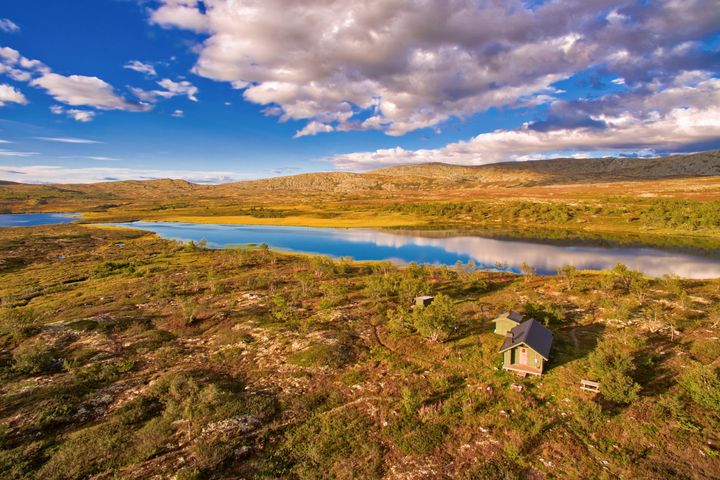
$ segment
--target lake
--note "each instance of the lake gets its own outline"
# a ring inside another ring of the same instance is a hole
[[[720,278],[720,259],[703,253],[689,253],[653,248],[599,247],[578,241],[573,244],[556,244],[540,241],[490,238],[475,234],[453,233],[447,234],[349,229],[203,224],[159,222],[133,222],[114,225],[152,231],[164,238],[186,241],[206,240],[212,248],[264,243],[276,249],[341,257],[351,257],[357,260],[385,260],[404,263],[412,262],[439,265],[453,265],[459,261],[465,263],[472,259],[481,269],[519,272],[521,264],[525,263],[534,267],[539,274],[554,274],[562,265],[570,264],[580,269],[599,270],[610,268],[619,262],[653,276],[674,274],[687,278]]]
[[[31,213],[27,214],[0,214],[0,227],[12,227],[35,226],[69,223],[76,221],[78,218],[78,214],[58,213]]]

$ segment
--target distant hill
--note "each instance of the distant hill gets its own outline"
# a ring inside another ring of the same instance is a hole
[[[337,172],[305,174],[221,185],[213,188],[226,191],[251,189],[260,190],[351,192],[355,191],[441,189],[473,188],[485,185],[518,187],[527,186],[598,183],[635,180],[648,180],[689,177],[720,176],[720,150],[694,154],[652,158],[635,158],[561,159],[498,163],[478,166],[464,166],[441,163],[433,163],[391,167],[360,174]]]
[[[92,198],[97,199],[124,199],[131,200],[166,198],[179,198],[190,194],[201,197],[229,197],[266,192],[284,192],[296,194],[332,192],[333,193],[452,190],[500,186],[515,187],[603,183],[623,181],[720,176],[720,150],[701,153],[654,158],[637,158],[559,159],[500,163],[477,166],[464,166],[441,163],[435,163],[390,167],[365,173],[331,172],[305,174],[216,185],[200,185],[181,180],[159,180],[104,182],[93,184],[34,185],[0,182],[0,200]]]
[[[462,166],[440,163],[390,167],[372,172],[379,175],[424,177],[456,183],[465,183],[498,184],[507,183],[518,186],[587,183],[670,178],[720,176],[720,151],[709,151],[695,154],[650,158],[614,158],[578,159],[566,158],[558,159],[500,163],[477,166]]]

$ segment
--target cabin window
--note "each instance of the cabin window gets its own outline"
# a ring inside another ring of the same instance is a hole
[[[534,359],[534,363],[537,364],[538,364],[538,359],[536,356]]]

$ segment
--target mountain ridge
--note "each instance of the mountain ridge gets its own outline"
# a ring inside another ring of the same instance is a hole
[[[0,190],[20,195],[29,195],[41,191],[62,196],[72,194],[90,195],[112,198],[150,198],[170,196],[179,197],[189,193],[204,195],[235,195],[251,191],[331,192],[335,193],[470,189],[486,186],[499,187],[521,187],[584,184],[720,176],[720,149],[692,154],[647,158],[624,158],[612,157],[585,159],[568,158],[499,163],[471,166],[436,162],[432,163],[393,166],[362,173],[346,172],[328,172],[308,173],[255,180],[246,180],[216,185],[198,184],[179,179],[133,180],[101,182],[89,184],[48,184],[38,185],[8,182],[0,182]]]

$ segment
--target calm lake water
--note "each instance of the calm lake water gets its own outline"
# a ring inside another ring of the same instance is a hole
[[[69,223],[77,220],[78,216],[77,214],[56,213],[32,213],[28,214],[0,214],[0,227],[11,227],[34,226]]]
[[[700,254],[690,254],[652,248],[601,247],[578,243],[571,245],[548,244],[540,241],[499,239],[459,233],[445,236],[412,232],[392,232],[363,229],[345,229],[232,225],[217,225],[159,222],[134,222],[116,225],[152,231],[164,238],[186,241],[207,240],[210,247],[219,248],[235,245],[267,243],[271,248],[341,257],[351,257],[357,260],[382,260],[452,265],[459,261],[466,263],[472,259],[480,268],[518,272],[521,264],[526,263],[534,267],[539,274],[554,274],[562,265],[571,264],[580,269],[598,270],[610,268],[619,262],[653,276],[673,274],[688,278],[720,278],[720,259]]]

